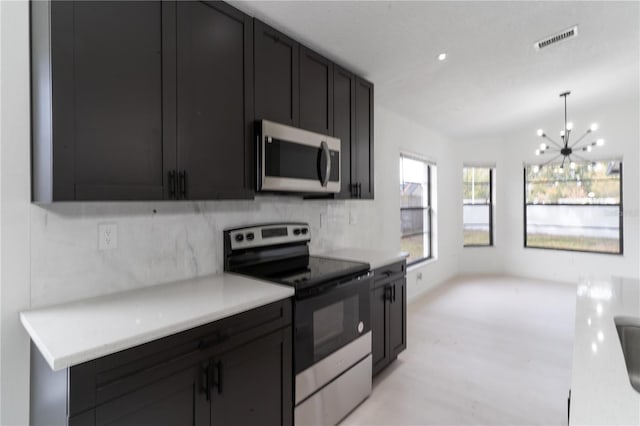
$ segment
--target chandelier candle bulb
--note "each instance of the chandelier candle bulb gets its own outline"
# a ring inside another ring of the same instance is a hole
[[[568,122],[566,125],[566,129],[569,131],[573,129],[573,124],[572,122]]]
[[[543,151],[547,149],[547,145],[545,143],[541,143],[540,146],[540,150]]]
[[[603,146],[605,143],[604,139],[599,139],[596,141],[596,145],[599,146]]]
[[[596,123],[592,123],[590,126],[589,130],[592,131],[597,131],[598,129],[598,124]]]
[[[544,135],[544,133],[543,129],[538,129],[537,131],[537,135],[541,137],[545,136]]]

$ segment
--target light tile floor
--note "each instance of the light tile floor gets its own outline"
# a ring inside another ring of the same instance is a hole
[[[509,277],[461,277],[444,285],[409,305],[407,323],[408,347],[393,364],[375,378],[372,395],[343,421],[341,425],[565,425],[567,421],[567,395],[570,383],[575,310],[575,285]]]

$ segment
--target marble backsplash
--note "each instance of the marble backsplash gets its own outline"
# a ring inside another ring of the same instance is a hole
[[[295,197],[262,196],[253,201],[89,203],[63,203],[31,206],[31,306],[35,307],[63,302],[220,272],[223,268],[222,232],[225,228],[259,223],[283,221],[309,222],[312,234],[311,251],[317,252],[344,247],[377,247],[383,244],[385,223],[379,223],[379,217],[371,212],[376,208],[373,201],[302,200]],[[118,248],[106,251],[98,251],[98,226],[102,223],[116,223],[118,228]]]

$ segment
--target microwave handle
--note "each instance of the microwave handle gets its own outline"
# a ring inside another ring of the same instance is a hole
[[[326,187],[330,176],[331,166],[331,161],[329,149],[327,144],[326,141],[322,141],[321,146],[322,154],[326,159],[325,173],[321,183],[323,187]]]

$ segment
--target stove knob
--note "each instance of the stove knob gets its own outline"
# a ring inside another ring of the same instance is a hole
[[[246,236],[247,240],[250,241],[254,240],[254,233],[250,232],[251,233],[247,233]]]
[[[302,228],[301,231],[303,235],[306,235],[308,232],[308,228]]]
[[[244,236],[241,234],[236,234],[235,236],[235,240],[238,242],[242,242],[244,240]]]
[[[294,235],[298,236],[299,234],[300,236],[301,230],[298,228],[297,228],[293,230]]]
[[[359,333],[361,334],[364,330],[364,325],[362,321],[361,320],[358,324],[357,328],[358,332]]]

